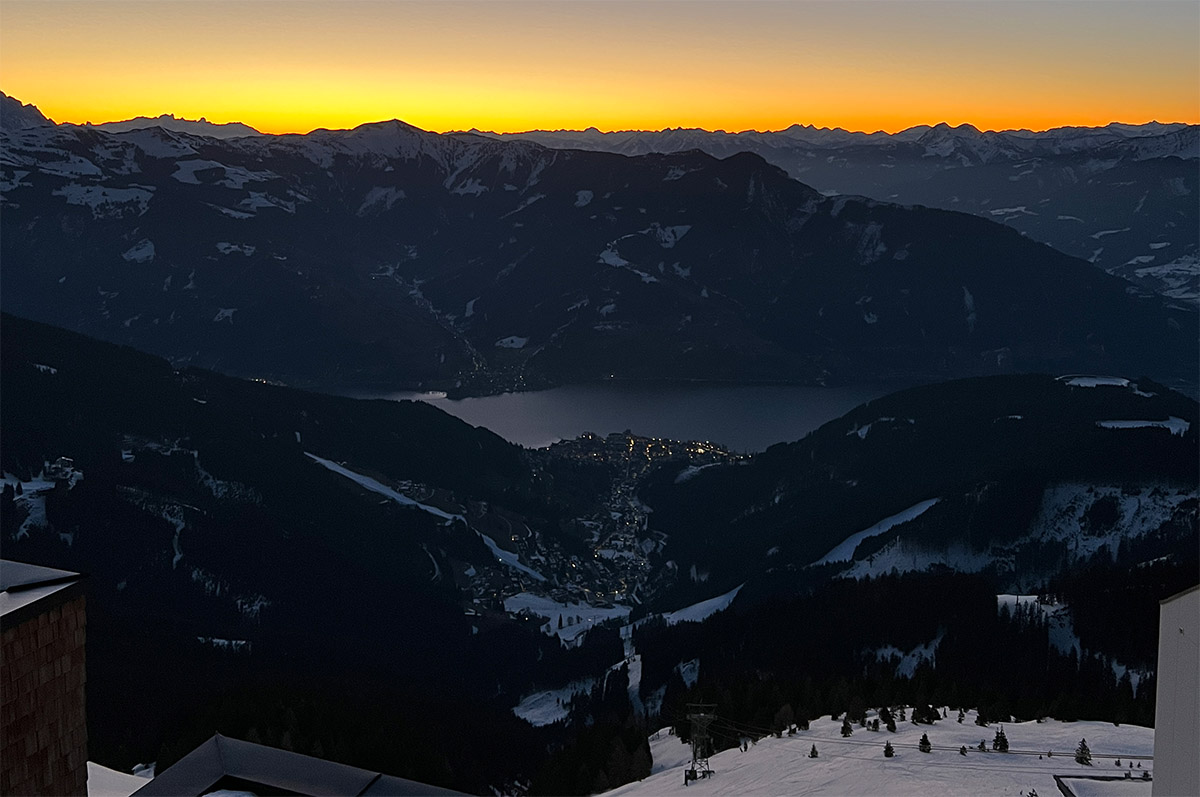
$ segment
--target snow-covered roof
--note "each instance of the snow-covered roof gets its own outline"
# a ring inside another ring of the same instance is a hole
[[[133,793],[137,797],[178,797],[197,796],[233,783],[243,790],[249,785],[262,787],[255,793],[286,793],[316,797],[327,795],[458,795],[458,792],[279,749],[243,741],[216,734]]]
[[[78,573],[8,560],[0,560],[0,614],[6,626],[16,625],[35,615],[76,595],[83,576]]]

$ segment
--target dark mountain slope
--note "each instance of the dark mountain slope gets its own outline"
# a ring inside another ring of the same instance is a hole
[[[1081,387],[1067,379],[1033,375],[976,379],[909,389],[866,404],[796,442],[774,446],[745,464],[708,468],[678,483],[675,470],[665,470],[642,490],[642,499],[652,507],[651,527],[669,535],[664,557],[675,560],[685,595],[714,595],[748,579],[786,589],[840,572],[886,572],[891,566],[920,570],[937,561],[968,569],[996,570],[1002,583],[1032,584],[1072,560],[1100,547],[1148,534],[1164,533],[1164,552],[1195,543],[1199,411],[1195,401],[1144,380],[1124,386]],[[859,531],[933,498],[938,503],[892,529],[884,528],[846,550],[842,564],[803,570]],[[1163,421],[1171,427],[1107,428],[1110,421]],[[899,562],[891,552],[902,549],[918,556]],[[1080,533],[1094,542],[1078,542]]]
[[[111,134],[88,128],[43,128],[5,134],[3,246],[6,309],[223,372],[329,386],[422,385],[476,392],[616,377],[842,382],[896,376],[918,379],[1029,370],[1140,370],[1163,380],[1195,381],[1197,317],[1191,309],[1175,307],[1002,227],[964,215],[822,196],[751,154],[717,160],[698,151],[632,158],[604,153],[548,150],[528,142],[502,142],[466,134],[439,136],[392,121],[344,131],[220,140],[158,130]]]
[[[519,511],[553,508],[520,449],[424,404],[341,399],[237,380],[197,369],[177,371],[156,357],[6,315],[0,319],[0,377],[4,386],[2,466],[6,485],[0,504],[0,535],[6,557],[88,573],[90,742],[93,757],[123,768],[158,756],[160,747],[177,756],[195,733],[256,733],[286,747],[476,791],[532,768],[542,742],[529,741],[510,759],[491,746],[466,748],[453,741],[466,705],[500,739],[523,739],[532,732],[508,710],[534,677],[568,677],[593,653],[587,646],[567,652],[557,641],[490,612],[488,618],[466,616],[458,573],[472,562],[481,574],[506,570],[457,511],[484,525],[492,504]],[[305,453],[352,462],[395,490],[402,484],[436,511],[401,505],[313,462]],[[31,481],[57,456],[73,456],[77,476]],[[382,720],[373,707],[405,705],[404,715]],[[296,720],[302,710],[322,719]]]

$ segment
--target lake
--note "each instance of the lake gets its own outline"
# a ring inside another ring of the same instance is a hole
[[[702,385],[682,383],[633,383],[615,382],[565,386],[547,390],[451,400],[442,394],[408,392],[353,394],[359,398],[411,399],[424,401],[473,425],[486,427],[509,441],[528,447],[540,447],[587,432],[601,434],[628,431],[644,436],[715,442],[737,452],[757,452],[776,442],[793,441],[864,402],[894,391],[898,386],[866,386],[844,387]]]

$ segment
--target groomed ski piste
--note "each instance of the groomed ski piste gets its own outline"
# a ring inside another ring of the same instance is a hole
[[[853,724],[853,735],[841,737],[842,720],[832,720],[829,715],[810,721],[810,730],[775,738],[721,717],[719,705],[709,734],[721,744],[738,743],[742,736],[758,739],[744,752],[737,746],[710,756],[711,776],[685,783],[684,772],[691,767],[691,749],[665,728],[651,737],[652,775],[605,793],[606,797],[725,795],[743,797],[795,795],[897,795],[944,796],[981,795],[1011,795],[1017,797],[1059,797],[1062,793],[1054,776],[1058,776],[1074,797],[1150,797],[1152,781],[1142,775],[1153,772],[1153,728],[1090,721],[1066,722],[1051,720],[975,725],[976,711],[967,711],[961,724],[956,709],[948,709],[947,717],[929,725],[896,720],[896,732],[872,731]],[[1091,766],[1076,763],[1075,751],[1084,738],[1091,753]],[[1001,726],[1010,745],[1008,753],[992,751],[992,742]],[[921,735],[927,733],[933,752],[919,752]],[[884,757],[884,742],[890,742],[896,752],[892,758]],[[808,757],[814,744],[818,757]],[[977,749],[982,739],[988,752]]]

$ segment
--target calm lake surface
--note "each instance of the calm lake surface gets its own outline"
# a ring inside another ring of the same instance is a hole
[[[441,394],[408,392],[353,394],[359,398],[411,399],[425,401],[475,426],[484,426],[510,441],[528,447],[540,447],[590,431],[601,435],[628,430],[638,435],[715,442],[737,452],[759,452],[774,443],[793,441],[862,403],[896,390],[899,386],[864,386],[825,388],[801,386],[732,386],[679,384],[601,383],[560,387],[549,390],[450,400]]]

